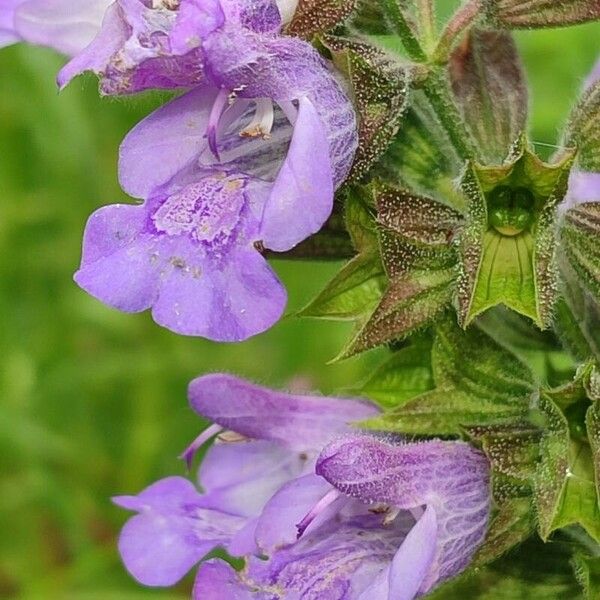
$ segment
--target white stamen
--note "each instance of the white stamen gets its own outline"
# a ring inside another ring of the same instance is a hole
[[[282,21],[284,25],[288,24],[292,20],[298,6],[299,0],[276,0],[276,3],[279,10]]]
[[[274,114],[273,105],[271,99],[263,98],[255,100],[256,105],[255,112],[252,120],[247,127],[240,132],[240,137],[261,137],[264,139],[269,139],[271,131],[273,127],[274,119]]]

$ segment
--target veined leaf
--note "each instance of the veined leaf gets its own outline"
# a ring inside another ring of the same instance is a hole
[[[529,400],[533,390],[533,378],[528,368],[511,354],[474,326],[465,332],[448,318],[437,325],[432,354],[432,364],[435,389],[420,395],[385,413],[382,416],[364,423],[369,428],[408,434],[441,435],[461,434],[465,427],[522,421],[528,416]]]
[[[407,107],[409,86],[412,76],[412,67],[395,61],[380,50],[368,44],[334,36],[325,36],[321,41],[331,53],[334,63],[350,80],[359,123],[358,133],[359,145],[349,179],[355,181],[360,179],[380,157],[388,147],[400,127],[401,119]]]
[[[286,33],[295,36],[310,39],[315,35],[332,29],[349,17],[356,7],[357,0],[299,0],[292,19],[286,28]]]
[[[566,26],[593,20],[600,18],[600,3],[596,0],[484,0],[484,6],[492,23],[498,27],[519,28],[526,28]]]
[[[527,88],[516,47],[510,33],[505,31],[484,31],[473,28],[452,54],[449,65],[452,88],[464,120],[477,144],[480,160],[486,164],[501,164],[506,158],[512,145],[526,128],[528,101]]]

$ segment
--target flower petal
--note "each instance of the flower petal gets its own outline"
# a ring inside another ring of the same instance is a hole
[[[191,268],[197,263],[196,250],[191,244],[182,242],[175,255],[181,267],[172,270],[162,281],[158,298],[154,304],[152,314],[157,323],[179,334],[201,336],[217,341],[235,342],[244,340],[269,328],[281,317],[287,300],[287,293],[264,258],[254,248],[241,248],[235,250],[219,263],[211,262],[209,258],[195,269]]]
[[[378,580],[382,572],[386,572],[414,519],[399,518],[389,525],[383,525],[381,515],[367,513],[363,506],[363,514],[329,520],[294,544],[277,551],[267,561],[250,558],[247,574],[249,586],[260,589],[281,590],[277,598],[312,598],[327,599],[356,598]]]
[[[193,409],[201,415],[218,424],[251,438],[275,441],[287,447],[301,451],[318,450],[336,435],[351,431],[348,423],[377,415],[379,411],[374,405],[362,400],[312,396],[292,395],[267,389],[227,374],[213,374],[198,378],[190,383],[188,394]]]
[[[317,503],[333,487],[321,477],[311,473],[285,483],[271,498],[266,504],[259,518],[256,530],[256,539],[259,547],[268,554],[279,547],[296,542],[298,536],[297,525]],[[339,512],[339,503],[335,502],[317,516],[307,529],[305,535],[309,535],[311,531]]]
[[[203,505],[209,508],[216,508],[234,514],[244,515],[250,517],[259,515],[265,504],[283,484],[305,472],[314,465],[314,461],[310,461],[300,453],[291,451],[274,442],[260,441],[217,442],[209,448],[200,466],[198,476],[200,484],[206,493],[203,500]]]
[[[416,597],[419,591],[424,592],[429,591],[421,589],[423,582],[431,569],[436,553],[438,529],[435,510],[430,505],[408,534],[393,559],[389,577],[389,598],[395,600],[411,600]]]
[[[408,509],[425,506],[435,509],[438,526],[436,557],[423,583],[424,589],[428,590],[437,583],[457,574],[467,566],[477,548],[483,541],[487,527],[491,500],[488,462],[482,454],[466,443],[437,441],[398,444],[364,435],[357,435],[336,441],[324,449],[317,462],[316,471],[342,492],[366,502],[381,502],[395,507]]]
[[[205,134],[211,109],[218,93],[217,89],[205,86],[199,87],[166,104],[138,123],[127,135],[121,145],[119,160],[119,179],[122,187],[130,195],[139,198],[148,198],[153,191],[167,183],[175,176],[185,169],[195,165],[200,154],[207,145]]]
[[[113,0],[55,0],[26,0],[18,9],[15,14],[15,26],[22,38],[31,43],[52,47],[68,55],[73,56],[85,48],[94,38],[100,29],[105,12]]]
[[[231,539],[246,523],[246,519],[216,511],[206,510],[200,506],[201,497],[190,482],[180,477],[171,477],[157,482],[135,497],[114,498],[115,503],[129,509],[138,510],[139,514],[129,519],[123,528],[119,540],[119,550],[127,570],[142,584],[152,586],[169,586],[177,582],[205,555],[217,546],[227,544]]]
[[[230,565],[223,561],[218,559],[211,559],[202,564],[198,571],[194,586],[192,596],[193,600],[272,600],[274,595],[266,593],[253,591],[242,582],[236,572]]]
[[[329,154],[317,150],[327,148],[327,143],[322,122],[315,108],[309,99],[305,97],[299,100],[299,110],[290,147],[286,158],[274,183],[263,214],[260,236],[266,247],[276,251],[284,251],[288,250],[320,229],[331,213],[333,205],[333,176]]]
[[[129,30],[126,23],[122,17],[119,5],[116,1],[106,11],[100,30],[83,51],[76,54],[60,71],[57,78],[59,88],[63,88],[76,76],[86,71],[92,71],[99,74],[106,66],[111,57],[123,46],[129,35]]]

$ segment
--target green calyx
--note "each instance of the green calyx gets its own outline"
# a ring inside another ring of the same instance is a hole
[[[477,316],[490,308],[501,304],[529,318],[542,329],[548,327],[552,316],[557,287],[556,236],[557,207],[566,194],[568,178],[575,154],[574,150],[565,151],[560,158],[551,163],[544,163],[531,150],[525,138],[521,137],[514,145],[507,159],[499,166],[487,166],[468,162],[461,181],[461,189],[467,200],[467,215],[458,240],[460,262],[457,289],[459,321],[464,328]]]
[[[490,226],[503,235],[513,237],[528,229],[534,218],[533,212],[535,205],[535,199],[532,193],[525,187],[512,188],[508,186],[499,186],[487,195],[488,209],[488,221]]]

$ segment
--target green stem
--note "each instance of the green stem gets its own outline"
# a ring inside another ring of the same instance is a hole
[[[436,25],[435,10],[433,0],[417,0],[416,7],[417,14],[421,36],[426,41],[426,46],[430,49],[435,42],[437,36]]]
[[[399,0],[381,0],[382,7],[390,19],[395,31],[400,38],[410,58],[418,62],[427,62],[427,56],[411,25],[405,16],[399,4]]]
[[[432,62],[439,64],[447,63],[453,48],[459,39],[473,24],[477,19],[481,11],[481,0],[468,0],[454,15],[445,28],[440,38],[432,57]]]
[[[462,159],[472,159],[475,155],[475,147],[470,135],[465,127],[464,122],[454,101],[444,69],[432,68],[428,77],[423,87],[423,90],[436,113],[441,123],[446,130],[451,141]]]

